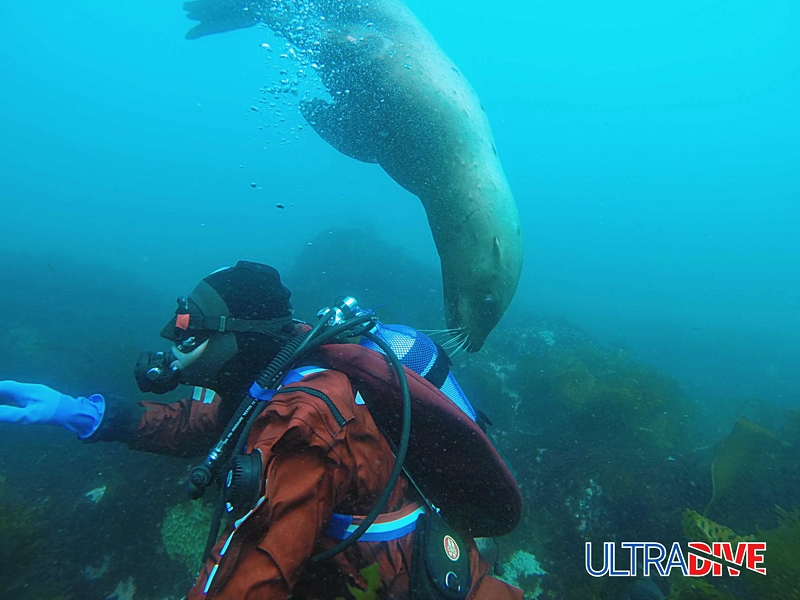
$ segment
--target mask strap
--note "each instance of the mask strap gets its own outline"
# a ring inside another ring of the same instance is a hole
[[[231,317],[219,316],[219,317],[198,316],[191,318],[190,329],[212,331],[223,333],[256,333],[270,336],[275,338],[286,339],[295,337],[295,326],[292,317],[284,317],[275,319],[261,320],[240,319]]]

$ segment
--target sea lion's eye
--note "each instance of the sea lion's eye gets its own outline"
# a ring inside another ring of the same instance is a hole
[[[484,296],[480,307],[480,311],[485,318],[498,320],[500,316],[501,306],[496,295],[489,293]]]

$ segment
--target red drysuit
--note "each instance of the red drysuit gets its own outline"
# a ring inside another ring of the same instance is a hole
[[[263,469],[262,502],[234,529],[232,524],[225,530],[187,599],[264,600],[330,600],[353,597],[348,588],[368,589],[368,583],[361,571],[377,562],[381,578],[376,598],[404,600],[409,598],[408,588],[414,532],[394,540],[377,542],[359,542],[326,563],[312,565],[307,558],[334,545],[338,541],[324,535],[332,514],[367,515],[384,488],[394,464],[394,456],[365,405],[357,403],[350,379],[339,371],[327,370],[309,375],[284,390],[302,386],[321,392],[328,401],[303,391],[275,395],[254,424],[248,442],[249,450],[261,452]],[[210,403],[188,400],[170,404],[145,402],[134,434],[126,440],[132,448],[160,453],[184,455],[202,453],[213,445],[222,427],[217,418],[221,399],[217,397]],[[469,600],[521,600],[522,591],[489,576],[489,565],[478,553],[473,540],[468,538],[473,580]],[[417,492],[401,477],[380,520],[390,522],[408,515],[420,506]]]

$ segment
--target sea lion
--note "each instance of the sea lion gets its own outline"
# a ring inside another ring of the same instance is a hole
[[[201,22],[186,35],[190,39],[264,23],[296,46],[313,53],[321,80],[334,102],[318,99],[301,104],[302,114],[322,138],[343,153],[359,160],[379,164],[395,181],[422,200],[441,261],[446,322],[453,337],[448,348],[478,351],[506,310],[516,290],[521,271],[523,248],[517,209],[496,150],[487,116],[471,85],[412,12],[399,0],[319,0],[314,3],[286,0],[196,0],[184,4],[188,17]]]

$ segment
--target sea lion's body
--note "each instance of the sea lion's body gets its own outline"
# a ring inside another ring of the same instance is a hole
[[[334,101],[315,100],[302,106],[304,116],[322,137],[341,152],[362,161],[378,163],[399,184],[422,200],[441,260],[447,325],[461,337],[465,349],[478,351],[510,303],[520,277],[523,249],[516,205],[497,154],[487,116],[472,87],[413,13],[400,0],[375,0],[362,4],[352,0],[352,4],[323,1],[316,6],[326,18],[324,27],[318,27],[314,41],[320,77]],[[269,9],[270,1],[261,0],[258,18],[296,44],[308,44],[308,33],[292,37]],[[235,28],[221,23],[219,31]]]

